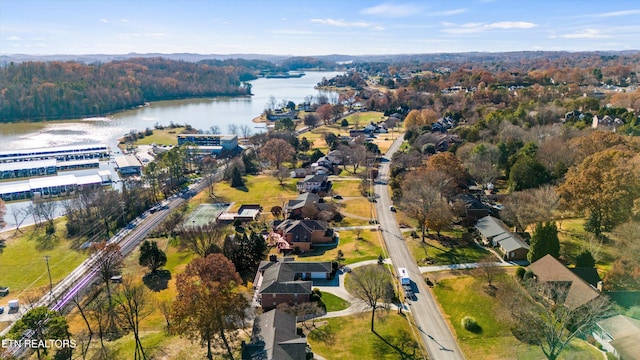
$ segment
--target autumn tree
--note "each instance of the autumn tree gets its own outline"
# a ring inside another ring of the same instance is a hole
[[[149,268],[149,269],[153,275],[158,269],[166,264],[167,258],[165,252],[158,248],[156,241],[145,240],[140,247],[139,264],[142,266]]]
[[[241,279],[231,261],[221,254],[212,254],[204,258],[196,258],[188,264],[184,272],[178,275],[176,283],[178,295],[173,305],[173,329],[176,333],[198,341],[207,347],[207,356],[208,360],[213,360],[212,342],[217,336],[222,341],[231,359],[233,359],[233,353],[227,337],[244,326],[245,310],[249,305],[247,295],[240,289]]]
[[[328,125],[332,117],[333,107],[332,105],[327,103],[320,106],[316,109],[316,115],[323,121],[325,125]]]
[[[422,170],[418,170],[408,174],[401,185],[402,191],[402,198],[401,205],[402,209],[408,216],[416,221],[422,233],[422,242],[425,242],[425,234],[427,227],[427,221],[430,217],[430,210],[438,205],[442,200],[442,190],[448,185],[449,179],[446,175],[437,171]]]
[[[270,162],[272,166],[276,169],[280,168],[282,162],[288,161],[292,158],[295,153],[293,146],[288,142],[282,139],[276,138],[271,138],[268,142],[264,144],[260,150],[262,157]]]
[[[527,255],[527,258],[530,263],[534,262],[548,254],[551,254],[554,258],[559,258],[560,247],[557,228],[554,222],[544,222],[546,223],[538,222],[531,238],[530,245],[530,249]]]
[[[374,326],[375,314],[376,310],[383,308],[386,304],[391,302],[394,296],[394,290],[391,276],[384,266],[378,265],[369,265],[356,268],[349,274],[352,281],[353,287],[351,292],[357,299],[366,305],[371,308],[371,331],[375,333]]]
[[[638,264],[637,258],[633,258],[628,256],[623,256],[623,257],[616,259],[612,265],[611,270],[605,275],[604,282],[605,286],[608,290],[625,291],[636,291],[640,290],[640,264]]]
[[[559,187],[559,192],[564,202],[572,209],[587,215],[585,229],[599,236],[605,231],[609,231],[630,218],[635,201],[640,195],[640,178],[638,173],[639,157],[628,151],[611,149],[596,153],[584,159],[580,165],[569,170],[564,183]]]
[[[122,321],[125,328],[133,332],[135,342],[134,355],[134,360],[143,359],[148,359],[145,353],[140,338],[140,322],[151,314],[153,310],[153,305],[147,290],[142,284],[135,284],[127,280],[121,284],[121,288],[115,299],[116,306],[119,317]]]
[[[438,237],[439,237],[442,230],[449,228],[454,217],[454,214],[451,206],[445,198],[439,197],[433,206],[427,211],[426,222],[425,222],[427,229],[431,229],[435,231]]]
[[[222,225],[212,223],[199,226],[198,225],[190,226],[183,228],[179,235],[180,239],[180,245],[188,249],[197,255],[203,258],[210,254],[216,253],[221,251],[225,235],[225,229]]]
[[[496,145],[486,144],[478,144],[470,152],[469,157],[465,163],[470,175],[481,183],[483,187],[487,184],[493,182],[496,178],[500,176],[500,166],[499,168],[500,154],[499,150]]]

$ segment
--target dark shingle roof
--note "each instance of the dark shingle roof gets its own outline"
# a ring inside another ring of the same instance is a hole
[[[247,360],[251,359],[270,360],[304,360],[306,357],[306,338],[299,337],[296,333],[296,316],[275,309],[255,317],[251,343],[246,345],[243,349],[242,358]]]
[[[599,292],[561,263],[551,255],[548,254],[528,266],[532,270],[538,281],[543,283],[550,282],[564,283],[568,284],[569,288],[564,304],[570,308],[576,308],[585,304],[599,296]]]

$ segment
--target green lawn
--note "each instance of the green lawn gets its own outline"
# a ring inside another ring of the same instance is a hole
[[[584,219],[580,218],[570,218],[557,222],[559,232],[558,236],[561,244],[561,254],[565,255],[573,263],[575,263],[575,259],[587,246],[592,236],[583,229]],[[616,247],[615,241],[610,241],[607,243],[603,243],[599,250],[599,260],[596,265],[598,269],[607,272],[611,267],[613,262],[620,256],[619,251]],[[611,233],[605,235],[612,237]]]
[[[362,196],[359,189],[361,182],[360,180],[355,180],[347,179],[343,180],[339,179],[332,182],[332,189],[336,195],[338,194],[344,197],[358,197]]]
[[[177,135],[181,133],[186,128],[182,127],[178,127],[172,129],[166,128],[161,130],[157,129],[153,129],[153,134],[137,140],[134,145],[149,145],[153,144],[162,145],[177,145]]]
[[[214,187],[214,193],[217,201],[236,202],[236,208],[243,204],[259,204],[263,207],[264,211],[268,213],[271,207],[276,205],[281,206],[287,201],[291,199],[295,199],[299,194],[295,187],[296,183],[298,179],[292,179],[290,178],[285,180],[284,186],[280,186],[278,180],[272,176],[264,175],[249,175],[244,177],[246,187],[242,189],[232,188],[229,183],[225,182],[216,183]]]
[[[323,292],[322,295],[322,300],[326,306],[326,311],[329,312],[338,311],[346,309],[350,306],[349,302],[331,293]]]
[[[339,249],[343,252],[345,260],[341,263],[346,264],[350,264],[362,261],[377,259],[382,252],[380,242],[377,231],[372,231],[368,229],[364,229],[361,234],[361,238],[356,241],[356,234],[352,231],[339,231],[340,239],[338,246],[333,248],[318,247],[314,250],[297,256],[297,258],[303,261],[331,261],[335,260]]]
[[[44,232],[44,227],[34,235],[32,228],[24,228],[24,233],[6,241],[6,246],[0,254],[0,286],[10,287],[10,295],[4,298],[0,298],[0,306],[6,306],[8,300],[15,299],[25,300],[30,296],[40,296],[49,290],[49,280],[45,256],[49,257],[49,266],[52,282],[54,286],[85,260],[88,254],[84,252],[79,252],[71,248],[72,242],[65,238],[66,231],[64,219],[55,220],[57,240],[47,242]]]
[[[408,233],[405,236],[405,240],[411,252],[418,263],[419,266],[432,265],[441,265],[467,263],[471,263],[476,262],[488,254],[487,250],[479,248],[472,244],[465,246],[456,247],[452,248],[446,247],[439,242],[435,240],[427,238],[424,244],[419,237],[416,239],[411,238]],[[460,239],[460,232],[450,231],[440,233],[443,235],[449,236],[455,239]],[[431,264],[426,261],[427,258],[431,260]]]
[[[375,322],[375,328],[377,335],[370,331],[370,312],[366,312],[353,316],[327,319],[323,326],[317,323],[318,328],[312,331],[308,336],[308,340],[313,352],[329,360],[392,359],[424,359],[423,354],[420,348],[419,342],[415,340],[408,322],[404,316],[393,311],[385,313],[378,313]]]
[[[346,118],[350,126],[354,126],[357,118],[359,129],[364,127],[373,121],[374,123],[386,119],[386,117],[384,117],[382,112],[370,111],[364,112],[358,112],[348,115]],[[339,123],[336,125],[340,125]]]
[[[441,280],[433,289],[435,295],[457,337],[462,350],[468,359],[482,359],[486,360],[499,359],[525,359],[529,360],[544,359],[540,348],[519,342],[508,330],[508,324],[496,314],[500,313],[497,302],[483,290],[487,281],[480,275],[478,277],[466,276]],[[577,339],[571,342],[571,346],[561,353],[560,359],[602,359],[602,354],[582,340]],[[461,319],[466,315],[474,317],[481,328],[480,332],[475,333],[465,330],[461,325]],[[507,279],[507,275],[503,275],[496,278],[494,284],[499,288]]]

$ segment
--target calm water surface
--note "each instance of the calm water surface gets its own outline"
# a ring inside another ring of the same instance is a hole
[[[323,77],[330,78],[341,73],[335,72],[307,72],[304,77],[285,79],[267,79],[263,78],[252,81],[253,96],[232,98],[212,98],[155,102],[145,107],[121,112],[105,118],[59,121],[25,124],[0,124],[0,150],[47,147],[86,143],[105,143],[115,149],[118,139],[132,130],[143,130],[147,128],[153,128],[155,124],[167,125],[171,123],[182,124],[189,124],[198,129],[207,130],[216,125],[220,128],[222,133],[228,133],[228,124],[247,125],[252,127],[254,133],[262,131],[263,124],[255,124],[251,120],[261,114],[273,96],[279,104],[283,100],[300,103],[308,96],[326,95],[330,98],[338,96],[334,93],[317,91],[314,87]]]

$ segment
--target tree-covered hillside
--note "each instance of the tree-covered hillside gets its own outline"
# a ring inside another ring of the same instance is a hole
[[[246,95],[250,93],[250,87],[246,87],[242,82],[255,78],[250,62],[217,61],[213,63],[195,63],[157,58],[139,58],[105,63],[84,64],[73,62],[34,62],[12,63],[0,68],[0,122],[8,122],[21,120],[41,120],[98,116],[141,105],[149,101],[197,97],[228,96]]]

